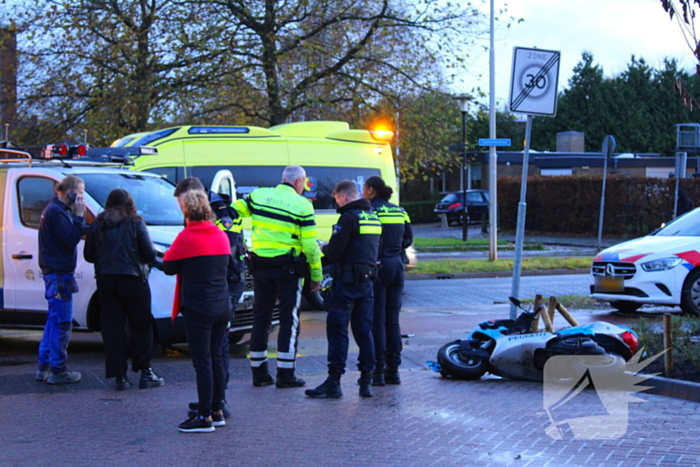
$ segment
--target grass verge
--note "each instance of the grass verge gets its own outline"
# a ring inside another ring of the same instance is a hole
[[[407,272],[410,274],[422,274],[467,273],[490,272],[513,271],[514,259],[501,259],[494,261],[490,261],[487,259],[469,259],[467,260],[454,260],[422,261],[418,263],[416,268]],[[593,257],[531,257],[529,258],[523,258],[521,266],[522,270],[536,270],[569,269],[590,268]]]
[[[484,251],[489,249],[489,239],[469,239],[465,242],[457,238],[436,238],[416,237],[413,241],[413,246],[420,252],[436,252],[459,251]],[[537,243],[527,243],[523,246],[525,250],[544,250],[544,245]],[[515,244],[499,239],[498,244],[499,249],[513,249]]]

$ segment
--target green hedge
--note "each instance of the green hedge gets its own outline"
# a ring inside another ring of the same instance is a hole
[[[434,211],[435,206],[439,200],[420,201],[410,201],[402,202],[401,205],[408,213],[413,224],[437,222],[438,218]]]
[[[602,177],[537,176],[529,178],[527,190],[526,230],[568,234],[597,235],[598,229],[602,183]],[[666,179],[631,177],[624,175],[609,175],[606,185],[603,235],[632,237],[643,236],[673,218],[675,179]],[[498,198],[501,228],[515,231],[521,186],[519,177],[500,177],[498,181]],[[700,205],[700,179],[681,179],[681,187],[696,205]]]

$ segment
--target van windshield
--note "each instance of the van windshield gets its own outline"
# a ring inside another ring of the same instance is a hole
[[[108,195],[114,189],[120,188],[129,192],[133,199],[138,213],[148,225],[183,225],[183,215],[176,199],[173,195],[174,185],[165,179],[134,172],[126,172],[122,173],[108,173],[78,174],[85,181],[85,189],[100,205],[104,209]]]

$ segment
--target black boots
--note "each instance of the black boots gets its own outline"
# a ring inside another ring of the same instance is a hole
[[[304,391],[306,395],[311,398],[332,398],[337,399],[343,396],[340,384],[340,374],[329,374],[329,375],[325,382],[316,388]]]
[[[294,369],[278,368],[276,382],[276,388],[296,388],[301,387],[305,385],[305,381],[303,379],[295,377]]]
[[[115,388],[117,390],[125,390],[129,388],[130,384],[128,379],[126,375],[122,375],[124,376],[120,376],[116,377]]]
[[[387,368],[386,372],[384,376],[384,377],[386,384],[399,385],[401,382],[398,370],[398,368]]]
[[[158,387],[163,386],[165,383],[164,379],[156,375],[151,368],[146,368],[148,369],[141,370],[141,375],[139,383],[139,388],[142,389]]]
[[[253,385],[256,387],[261,387],[270,385],[275,382],[269,373],[267,361],[265,361],[258,367],[252,367],[253,381]]]
[[[386,382],[385,381],[385,374],[383,370],[375,370],[372,374],[372,386],[385,386]]]
[[[371,386],[373,382],[373,376],[371,371],[362,371],[359,381],[360,388],[359,389],[359,395],[362,397],[372,397]]]

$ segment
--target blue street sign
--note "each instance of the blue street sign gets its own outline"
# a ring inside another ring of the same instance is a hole
[[[479,138],[479,146],[511,146],[511,139],[507,138],[497,138],[493,139],[485,138]]]

